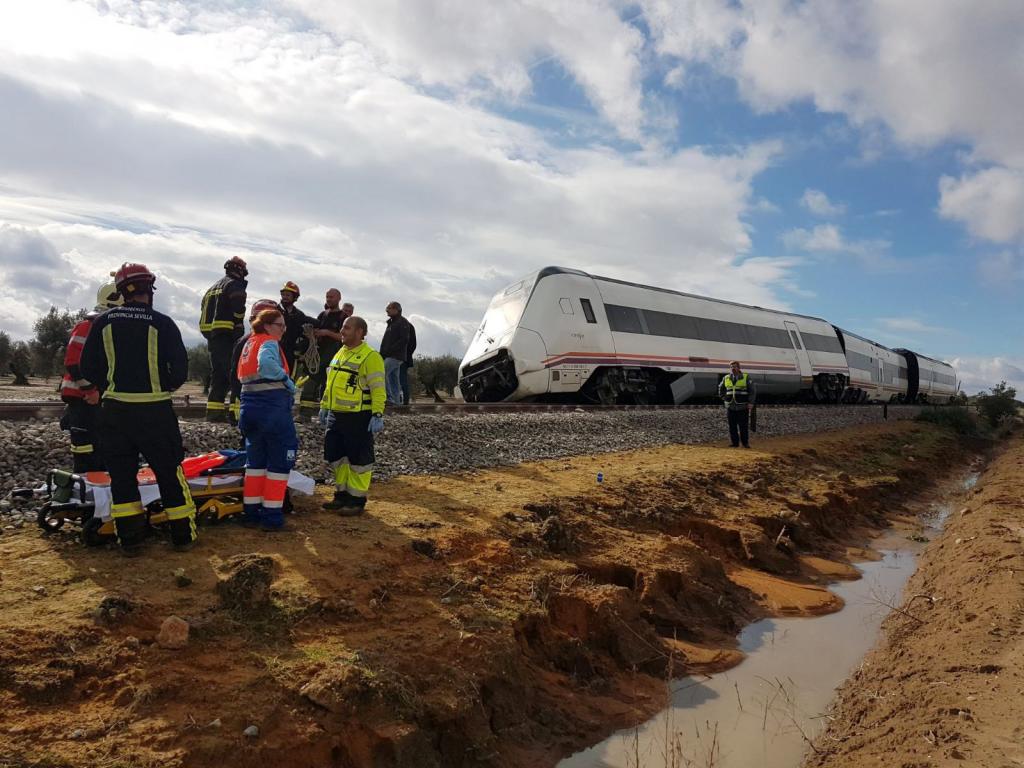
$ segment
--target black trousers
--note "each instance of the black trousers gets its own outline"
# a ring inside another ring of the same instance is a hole
[[[153,403],[126,403],[105,399],[102,406],[100,433],[108,472],[111,478],[112,510],[118,537],[124,547],[141,543],[146,534],[146,515],[142,506],[137,477],[140,453],[155,475],[173,542],[181,545],[195,539],[195,506],[181,467],[184,452],[179,425],[170,400]]]
[[[100,447],[100,440],[98,432],[99,405],[90,405],[80,398],[67,398],[66,403],[65,419],[64,423],[70,434],[73,460],[73,470],[77,475],[92,471],[100,471],[104,469]]]
[[[734,447],[741,444],[745,446],[749,445],[749,411],[746,406],[741,410],[737,410],[727,409],[729,431],[731,443]]]
[[[227,416],[227,410],[224,403],[229,391],[230,383],[230,366],[233,348],[238,337],[230,333],[223,332],[214,334],[207,340],[211,363],[211,375],[207,406],[207,417],[214,420],[225,420]]]

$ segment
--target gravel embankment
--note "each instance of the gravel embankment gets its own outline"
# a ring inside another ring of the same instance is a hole
[[[390,417],[377,443],[376,477],[381,478],[402,474],[443,473],[499,465],[509,465],[528,460],[624,450],[675,443],[691,444],[727,440],[725,417],[720,409],[690,409],[679,411],[571,412],[510,414],[406,415]],[[4,447],[0,460],[0,497],[6,496],[13,487],[39,484],[49,468],[70,466],[69,440],[54,422],[0,422],[0,438]],[[759,437],[822,431],[881,421],[882,407],[839,406],[807,408],[790,407],[762,408],[759,412]],[[237,432],[227,426],[194,422],[181,422],[187,454],[238,446]],[[321,459],[322,431],[317,425],[299,426],[301,446],[297,469],[321,480],[329,473]],[[895,406],[888,409],[890,420],[911,418],[921,410],[916,406]]]

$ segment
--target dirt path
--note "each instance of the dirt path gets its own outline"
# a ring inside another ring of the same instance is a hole
[[[839,609],[841,601],[819,584],[854,573],[848,561],[907,496],[963,461],[969,449],[934,427],[906,422],[766,441],[751,451],[684,446],[528,464],[450,477],[401,477],[378,486],[366,517],[345,520],[302,505],[286,533],[269,536],[228,525],[203,529],[200,548],[182,555],[155,541],[143,559],[124,561],[112,550],[85,550],[69,535],[43,536],[26,528],[0,537],[0,766],[189,766],[534,766],[544,765],[656,712],[665,703],[664,675],[671,655],[676,674],[723,669],[741,660],[734,636],[745,623],[761,616],[815,614]],[[172,651],[155,641],[161,622],[174,614],[192,625],[188,647]],[[248,725],[258,725],[259,737],[242,736]]]
[[[1018,435],[984,472],[966,506],[953,513],[942,536],[928,545],[907,587],[902,611],[886,620],[886,642],[868,656],[860,670],[841,689],[834,713],[836,719],[807,761],[806,766],[854,768],[885,766],[916,768],[971,765],[998,768],[1024,765],[1024,493],[1024,436]]]

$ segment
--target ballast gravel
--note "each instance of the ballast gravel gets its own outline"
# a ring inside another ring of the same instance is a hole
[[[682,410],[640,411],[593,411],[455,414],[395,414],[385,417],[385,431],[377,437],[375,478],[380,479],[402,474],[440,474],[519,463],[523,461],[626,450],[670,444],[728,443],[725,413],[719,408],[695,408]],[[54,421],[0,422],[0,515],[22,506],[7,498],[12,488],[39,485],[50,468],[70,468],[69,438]],[[761,407],[758,413],[759,431],[751,437],[754,443],[762,437],[832,430],[849,426],[882,422],[882,406],[780,407]],[[239,448],[238,432],[227,425],[182,420],[181,429],[188,456],[222,448]],[[323,429],[314,423],[299,424],[300,451],[296,469],[324,482],[330,473],[322,458]],[[919,406],[889,406],[888,420],[911,419],[921,411]]]

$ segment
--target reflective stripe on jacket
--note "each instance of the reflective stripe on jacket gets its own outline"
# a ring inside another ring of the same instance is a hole
[[[92,313],[74,326],[67,345],[64,357],[65,372],[61,380],[60,392],[62,399],[83,399],[86,391],[96,389],[81,375],[80,362],[83,348],[96,315]]]
[[[748,383],[749,379],[747,374],[743,373],[739,378],[734,380],[731,374],[727,374],[723,379],[722,384],[724,391],[724,399],[726,403],[747,403],[749,399]]]
[[[268,342],[272,343],[277,347],[283,372],[287,376],[289,369],[287,361],[277,340],[267,334],[254,334],[247,337],[242,349],[237,368],[237,375],[241,385],[241,392],[244,394],[288,388],[284,379],[266,379],[259,370],[259,359],[261,348]]]
[[[225,276],[206,291],[202,301],[199,328],[205,338],[218,333],[242,334],[245,309],[247,281]]]
[[[332,360],[327,372],[327,381],[321,404],[323,408],[336,412],[347,412],[370,411],[378,415],[384,412],[386,399],[384,361],[380,354],[364,342],[354,349],[343,346]]]
[[[134,403],[144,403],[169,400],[172,392],[186,381],[188,370],[187,353],[178,328],[172,319],[146,304],[132,302],[103,312],[95,319],[84,346],[80,363],[82,376],[101,390],[105,399]]]

